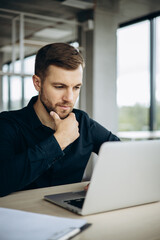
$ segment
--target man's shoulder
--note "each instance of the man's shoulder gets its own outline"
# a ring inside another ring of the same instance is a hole
[[[93,125],[93,121],[91,117],[90,119],[90,117],[85,111],[77,109],[74,109],[73,112],[75,113],[77,121],[79,122],[81,126],[86,126],[84,127],[89,128]]]
[[[89,119],[89,117],[87,113],[85,111],[77,109],[73,109],[73,113],[75,113],[76,117],[79,118],[85,118]]]
[[[37,99],[37,96],[33,96],[27,106],[24,107],[20,109],[16,110],[4,111],[0,113],[0,119],[3,120],[3,119],[11,121],[15,121],[18,122],[16,121],[24,122],[28,121],[27,118],[27,116],[32,114],[33,116],[33,105]]]
[[[26,109],[26,107],[18,110],[4,111],[0,113],[0,120],[3,121],[3,120],[11,123],[19,121],[23,121],[25,115]]]

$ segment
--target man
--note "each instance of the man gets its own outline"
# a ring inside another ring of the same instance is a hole
[[[37,53],[35,65],[35,74],[33,77],[33,81],[35,88],[38,92],[38,97],[33,97],[30,101],[27,107],[16,111],[2,112],[0,115],[0,196],[4,196],[12,192],[20,190],[31,189],[78,182],[82,180],[84,171],[90,156],[92,152],[98,153],[103,142],[110,141],[118,141],[119,139],[109,131],[93,120],[84,112],[73,108],[79,95],[80,89],[82,85],[82,79],[84,63],[82,56],[74,47],[64,43],[54,43],[43,47]]]

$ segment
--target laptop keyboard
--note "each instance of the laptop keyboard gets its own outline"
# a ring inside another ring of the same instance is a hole
[[[77,192],[73,192],[73,195],[74,193],[77,197],[78,198],[85,197],[87,192],[85,191],[79,191]]]
[[[76,207],[80,208],[80,210],[83,206],[83,205],[85,198],[79,198],[77,199],[63,201],[65,202]]]

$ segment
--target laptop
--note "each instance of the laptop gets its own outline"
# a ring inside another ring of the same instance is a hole
[[[71,211],[81,215],[86,215],[109,211],[144,204],[155,202],[160,200],[160,140],[143,140],[141,141],[119,142],[107,142],[102,145],[100,150],[98,159],[94,168],[89,187],[87,193],[86,191],[74,192],[68,192],[59,194],[45,195],[44,199]]]

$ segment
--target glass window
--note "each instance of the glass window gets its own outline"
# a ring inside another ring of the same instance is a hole
[[[14,71],[16,73],[20,73],[21,71],[21,65],[20,60],[16,60],[14,63]],[[10,65],[9,64],[11,71],[13,68],[12,66],[13,66],[11,62]]]
[[[33,84],[32,77],[25,77],[24,80],[24,104],[27,105],[27,104],[32,97],[36,95],[37,95],[37,91],[35,89]],[[24,71],[26,74],[30,74],[33,75],[34,73],[35,59],[35,55],[25,58],[24,63]]]
[[[29,101],[33,96],[38,95],[37,91],[35,89],[33,84],[32,77],[25,77],[24,80],[24,104],[27,105]]]
[[[159,16],[156,20],[156,96],[157,110],[156,114],[157,118],[156,121],[157,119],[157,129],[160,130],[160,18]]]
[[[33,76],[34,72],[35,60],[35,55],[28,57],[24,59],[24,72],[27,74],[32,74]]]
[[[117,64],[117,102],[119,110],[119,131],[136,131],[149,130],[149,120],[148,122],[150,100],[149,75],[149,21],[146,21],[138,23],[126,27],[120,28],[117,32],[117,38],[118,40],[117,45],[118,49]]]
[[[10,92],[11,104],[10,108],[13,109],[17,109],[21,108],[22,90],[22,86],[21,77],[15,76],[17,77],[12,76],[14,77],[10,77]]]
[[[33,85],[32,78],[33,73],[34,75],[34,69],[35,55],[34,55],[24,59],[24,74],[28,74],[32,75],[28,77],[24,77],[24,95],[23,97],[22,94],[22,80],[23,80],[21,76],[3,76],[3,110],[18,109],[22,107],[22,100],[24,96],[24,107],[28,102],[31,98],[33,96],[37,95],[37,91],[35,89]],[[20,73],[21,67],[20,61],[18,59],[14,64],[14,69],[15,73]],[[12,69],[12,63],[10,64],[5,64],[3,67],[3,71],[6,72]]]
[[[2,81],[2,100],[3,104],[2,106],[2,110],[7,110],[8,108],[8,97],[9,87],[8,80],[9,82],[8,76],[3,76]],[[8,64],[4,64],[6,65],[3,65],[2,71],[4,72],[8,72]]]

